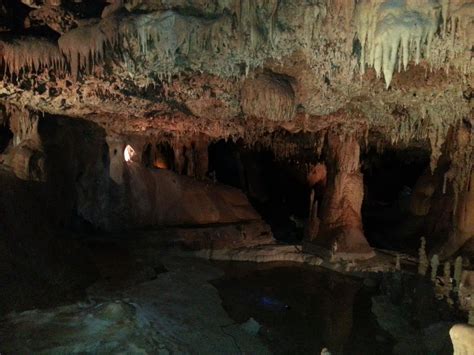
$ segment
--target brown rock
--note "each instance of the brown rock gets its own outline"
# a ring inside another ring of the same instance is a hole
[[[137,163],[131,163],[125,164],[126,188],[129,192],[124,195],[129,197],[125,202],[129,209],[120,213],[131,214],[125,217],[134,226],[197,225],[232,223],[255,220],[260,220],[260,217],[251,206],[246,197],[240,190],[222,185],[216,185],[211,183],[198,181],[188,177],[178,175],[172,171],[161,169],[148,169]]]
[[[361,209],[363,197],[363,179],[359,167],[359,160],[360,148],[356,139],[352,137],[341,138],[331,133],[328,138],[329,160],[328,181],[322,202],[320,215],[321,223],[318,235],[314,242],[330,250],[334,259],[364,259],[372,257],[374,253],[364,236],[361,217]]]
[[[295,94],[292,87],[287,78],[274,74],[262,74],[253,79],[248,79],[243,86],[241,94],[242,98],[241,102],[244,113],[248,115],[273,121],[290,121],[294,117],[295,111]]]
[[[436,186],[437,182],[437,178],[428,171],[420,177],[417,182],[412,193],[410,201],[410,205],[409,209],[412,214],[416,216],[426,216],[429,212],[431,205],[431,198],[435,191]]]

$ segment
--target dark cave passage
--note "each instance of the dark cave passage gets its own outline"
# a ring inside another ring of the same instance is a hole
[[[331,164],[330,155],[325,153],[326,162],[317,160],[314,148],[296,152],[288,158],[281,158],[280,153],[257,146],[247,147],[243,142],[219,141],[208,146],[196,139],[173,145],[156,141],[151,143],[142,137],[108,137],[102,128],[89,122],[46,115],[38,123],[37,139],[28,142],[41,141],[42,165],[30,158],[29,163],[44,169],[34,176],[47,177],[12,206],[11,216],[21,210],[27,200],[30,211],[41,211],[42,215],[23,215],[24,221],[11,232],[21,237],[21,243],[14,248],[15,255],[26,254],[30,269],[47,271],[47,299],[43,300],[43,288],[26,271],[7,283],[7,297],[0,305],[22,310],[49,307],[53,310],[22,313],[25,325],[53,312],[56,318],[65,306],[71,316],[54,322],[49,341],[53,344],[65,341],[61,329],[75,323],[84,315],[82,299],[96,295],[105,301],[91,306],[88,318],[102,323],[104,315],[119,318],[117,334],[129,334],[121,328],[133,327],[140,310],[124,299],[116,300],[116,295],[124,290],[132,290],[134,304],[145,304],[150,296],[155,301],[148,312],[168,326],[171,321],[162,314],[184,314],[185,319],[191,319],[193,328],[206,329],[210,299],[214,308],[220,307],[228,319],[219,319],[219,323],[244,326],[252,320],[262,329],[257,338],[274,353],[310,353],[326,347],[334,354],[390,353],[398,341],[380,325],[386,311],[393,318],[402,314],[429,313],[429,318],[403,320],[422,352],[426,346],[421,341],[421,330],[444,321],[448,324],[461,318],[444,302],[436,299],[429,280],[420,283],[417,275],[387,281],[377,273],[363,280],[308,266],[295,266],[294,261],[277,259],[277,263],[211,262],[173,255],[173,247],[179,247],[182,251],[259,250],[269,248],[268,256],[279,251],[301,254],[305,250],[284,243],[298,244],[306,235],[311,195],[319,202],[331,193],[331,182],[339,179],[327,174],[326,168],[337,170],[340,166]],[[418,247],[417,219],[407,211],[410,192],[428,167],[429,153],[421,149],[388,151],[381,154],[371,151],[361,158],[365,189],[363,213],[366,234],[371,246],[397,250],[413,250]],[[90,329],[85,327],[87,335],[83,344],[81,331],[74,333],[71,343],[90,346]],[[403,300],[403,305],[389,303],[392,294]],[[26,182],[12,181],[12,187],[19,191]],[[412,303],[412,293],[424,301],[422,305]],[[33,222],[26,236],[16,233]],[[25,343],[21,337],[20,342],[10,345],[13,350]],[[2,130],[5,141],[12,140],[8,132]],[[219,291],[209,293],[209,282]],[[43,339],[34,338],[32,344],[42,344]],[[59,230],[52,235],[45,226]],[[445,339],[443,346],[450,352],[449,342]],[[230,342],[222,346],[229,350],[234,345]],[[221,339],[222,335],[219,327],[215,339]],[[385,291],[388,285],[394,284],[394,290]],[[31,243],[42,240],[40,248]],[[343,194],[351,194],[344,184]],[[439,331],[447,334],[448,325]],[[422,285],[414,291],[411,284]],[[124,155],[129,148],[129,161]],[[358,155],[354,165],[360,166]],[[317,256],[306,254],[304,258]]]
[[[300,0],[0,0],[0,354],[194,354],[435,355],[474,354],[474,46],[474,0]]]
[[[154,144],[148,143],[145,148],[142,155],[142,162],[145,167],[149,168],[166,169],[175,171],[175,167],[174,152],[172,146],[168,143],[162,143]]]
[[[273,152],[263,149],[245,147],[242,142],[233,142],[221,140],[209,146],[209,175],[217,181],[243,190],[254,207],[266,222],[271,226],[275,239],[287,242],[296,242],[302,240],[304,232],[304,225],[309,213],[309,207],[310,189],[307,183],[307,168],[306,164],[290,160],[278,160]]]
[[[429,167],[429,160],[430,154],[428,150],[420,149],[386,150],[382,153],[377,153],[374,149],[370,149],[362,159],[362,171],[364,175],[364,199],[362,209],[362,213],[365,235],[371,246],[378,248],[401,251],[415,251],[419,246],[419,241],[422,226],[423,218],[415,216],[410,213],[410,203],[415,185],[417,181]]]
[[[8,146],[9,146],[11,141],[13,138],[13,134],[11,130],[9,129],[8,125],[0,125],[0,153],[3,153]]]

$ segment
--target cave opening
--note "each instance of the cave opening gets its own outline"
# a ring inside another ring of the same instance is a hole
[[[170,144],[166,142],[154,144],[148,143],[144,148],[142,156],[142,162],[145,167],[149,168],[162,169],[175,170],[174,152],[173,148]]]
[[[157,354],[161,353],[244,354],[469,354],[474,355],[474,65],[474,0],[241,1],[217,0],[0,0],[0,354]]]
[[[300,242],[304,236],[304,226],[309,214],[310,188],[307,182],[308,165],[295,159],[278,159],[273,151],[258,146],[248,147],[241,141],[236,142],[221,140],[209,146],[209,176],[218,182],[238,188],[245,192],[254,208],[271,227],[275,239],[285,242]]]
[[[430,155],[429,150],[421,148],[393,149],[387,149],[380,153],[371,147],[362,158],[362,170],[364,177],[364,198],[362,208],[362,218],[366,237],[372,247],[390,250],[413,252],[418,249],[422,230],[423,218],[412,214],[410,210],[410,204],[415,186],[419,178],[429,169]]]
[[[8,126],[9,125],[0,125],[0,153],[3,153],[8,147],[13,138],[13,133]]]

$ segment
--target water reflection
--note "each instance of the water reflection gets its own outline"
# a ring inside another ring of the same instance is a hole
[[[386,353],[388,345],[371,312],[370,291],[362,285],[362,281],[325,270],[319,270],[279,264],[270,266],[253,264],[235,265],[229,263],[219,265],[226,270],[226,276],[213,282],[222,297],[224,308],[236,322],[241,323],[252,317],[262,325],[261,335],[275,354],[320,354],[322,348],[327,347],[332,354],[371,354]]]

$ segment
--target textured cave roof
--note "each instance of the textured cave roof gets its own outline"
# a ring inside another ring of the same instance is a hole
[[[474,21],[473,2],[468,0],[442,2],[423,0],[386,0],[356,1],[308,0],[119,0],[110,2],[86,0],[3,0],[0,4],[0,54],[5,77],[0,87],[0,100],[4,103],[37,111],[92,120],[101,124],[112,134],[161,135],[165,133],[183,137],[203,133],[211,138],[242,137],[250,142],[263,139],[270,132],[281,130],[292,132],[317,132],[333,129],[362,136],[375,136],[386,142],[408,144],[422,141],[438,152],[451,127],[473,120],[472,30]],[[372,46],[375,50],[393,46],[394,34],[403,30],[414,39],[410,50],[402,56],[402,45],[398,54],[401,70],[388,79],[389,63],[364,62],[364,48]],[[410,21],[426,29],[421,40],[421,57],[418,62],[414,33]],[[362,37],[365,24],[372,16],[381,32]],[[440,5],[449,3],[447,10]],[[407,62],[406,71],[401,62]]]

